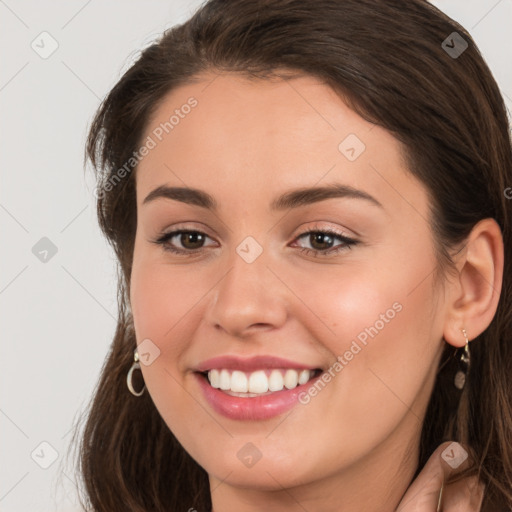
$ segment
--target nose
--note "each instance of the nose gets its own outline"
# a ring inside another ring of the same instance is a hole
[[[259,257],[250,263],[246,261],[236,252],[229,260],[229,267],[224,276],[213,290],[213,296],[207,312],[207,320],[217,329],[221,329],[231,336],[241,338],[247,337],[254,332],[261,330],[270,330],[280,328],[285,322],[287,317],[286,288],[270,269],[267,265],[268,259],[264,250]]]

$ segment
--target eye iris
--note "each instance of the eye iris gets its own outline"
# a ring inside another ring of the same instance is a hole
[[[181,234],[180,243],[185,247],[191,249],[196,249],[201,247],[202,242],[204,242],[204,238],[202,234],[195,232],[186,232]],[[186,243],[187,242],[192,242],[192,247]],[[194,246],[195,243],[198,246]]]
[[[322,249],[330,248],[330,244],[332,244],[333,241],[331,236],[327,234],[323,233],[312,233],[310,236],[312,241],[314,241],[315,242],[311,244],[313,248]],[[314,243],[318,243],[317,242],[321,245],[323,245],[324,246],[319,247],[315,247]],[[329,245],[327,248],[325,245],[325,243]]]

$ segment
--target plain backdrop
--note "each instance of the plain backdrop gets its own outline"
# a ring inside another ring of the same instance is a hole
[[[85,135],[96,107],[139,52],[168,27],[184,21],[202,3],[196,0],[50,0],[0,0],[0,36],[2,61],[0,68],[0,156],[1,160],[0,217],[1,234],[0,293],[1,328],[0,377],[0,512],[79,511],[72,459],[66,460],[73,423],[89,400],[114,333],[116,309],[116,277],[114,256],[96,225],[92,172],[83,168]],[[512,112],[512,0],[438,0],[433,3],[464,26],[474,38],[502,90],[508,109]]]

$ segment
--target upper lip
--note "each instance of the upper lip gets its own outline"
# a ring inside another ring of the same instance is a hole
[[[201,372],[205,372],[212,369],[230,369],[250,372],[255,370],[279,368],[304,369],[314,370],[320,368],[319,366],[313,366],[269,355],[260,355],[247,358],[242,358],[235,356],[226,355],[209,359],[202,362],[197,366],[196,371]]]

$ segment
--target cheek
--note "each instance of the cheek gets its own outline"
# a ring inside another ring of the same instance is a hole
[[[190,289],[185,286],[185,278],[182,271],[177,271],[151,258],[142,249],[139,253],[136,248],[131,277],[131,306],[133,317],[137,344],[146,344],[159,356],[149,365],[140,364],[147,388],[157,405],[160,399],[167,402],[171,396],[179,397],[175,376],[178,372],[177,364],[186,344],[187,335],[179,330],[189,325],[182,321],[191,306],[188,293]]]
[[[208,299],[207,294],[219,280],[218,273],[207,265],[201,268],[201,264],[167,264],[162,256],[157,257],[142,248],[135,254],[131,278],[131,301],[137,344],[149,339],[159,350],[159,357],[149,366],[141,365],[144,380],[155,404],[172,429],[176,417],[175,410],[187,411],[187,417],[201,416],[201,410],[197,409],[197,404],[187,393],[183,393],[184,377],[190,358],[186,357],[197,335],[196,331],[204,316],[204,307]],[[187,386],[193,377],[187,372]],[[178,431],[182,426],[177,424]]]
[[[135,330],[138,344],[148,339],[159,348],[160,354],[150,366],[141,365],[145,384],[154,404],[171,431],[188,449],[193,456],[201,456],[189,448],[196,444],[190,432],[199,426],[205,427],[208,419],[195,399],[188,393],[184,392],[182,357],[189,346],[198,321],[194,316],[198,314],[197,305],[210,287],[200,288],[193,283],[197,280],[197,270],[195,275],[184,266],[173,267],[138,257],[134,259],[131,281],[131,299]]]
[[[213,285],[214,281],[210,284],[207,276],[193,265],[167,265],[161,261],[155,261],[142,256],[135,258],[131,279],[131,301],[135,327],[138,343],[147,338],[151,339],[162,351],[169,352],[170,356],[176,355],[187,342],[187,329],[192,327],[194,322],[189,320],[197,314],[197,306],[204,297],[205,292]]]
[[[334,377],[318,397],[310,400],[314,413],[327,415],[339,434],[354,440],[355,445],[361,442],[360,450],[370,446],[392,430],[407,416],[417,425],[428,400],[430,389],[426,384],[432,375],[432,369],[439,345],[436,341],[442,329],[431,310],[433,302],[432,273],[435,264],[429,247],[418,247],[414,255],[405,250],[403,255],[393,254],[388,258],[376,258],[371,266],[360,263],[294,276],[289,274],[288,279],[295,283],[294,292],[312,308],[303,318],[309,331],[328,348],[333,361],[337,358],[340,364],[331,366]],[[330,409],[328,413],[323,412],[327,405]]]

